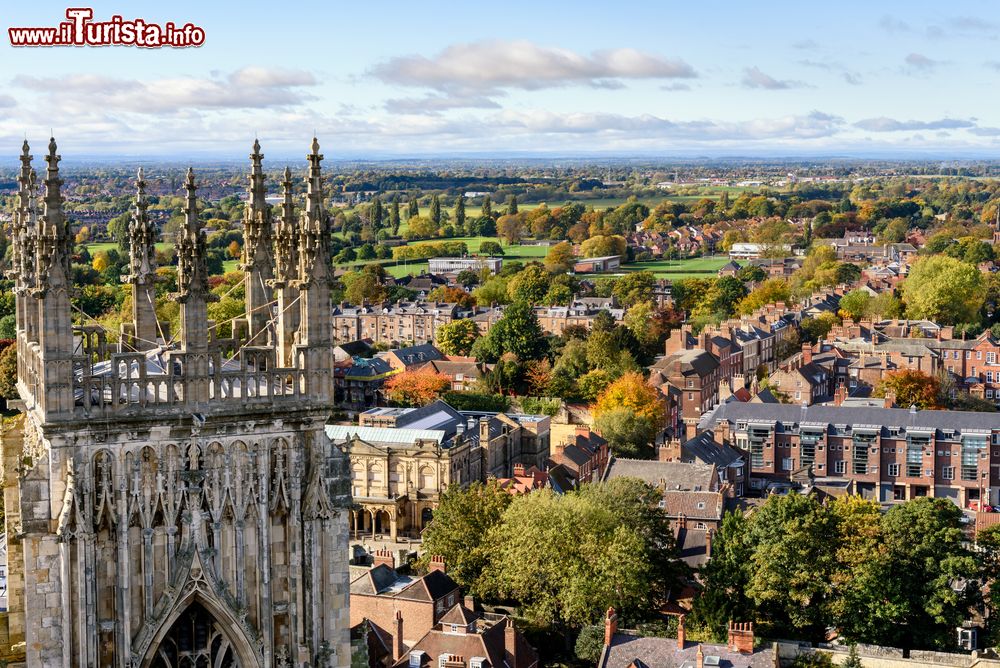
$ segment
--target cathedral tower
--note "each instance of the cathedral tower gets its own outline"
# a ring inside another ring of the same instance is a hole
[[[346,455],[327,438],[325,424],[332,409],[331,349],[329,298],[328,226],[319,196],[319,160],[315,140],[310,169],[313,200],[293,235],[295,272],[287,287],[310,295],[301,312],[311,325],[285,356],[279,345],[242,336],[222,340],[211,335],[206,304],[212,299],[193,171],[185,177],[185,220],[175,245],[181,322],[175,341],[142,302],[155,306],[155,229],[147,217],[144,176],[140,171],[132,225],[129,274],[135,310],[125,339],[115,347],[99,324],[82,320],[74,326],[70,311],[70,228],[63,212],[55,141],[49,144],[42,214],[35,216],[30,151],[23,146],[12,260],[17,299],[18,388],[24,411],[2,434],[8,550],[9,629],[12,643],[25,642],[29,666],[139,668],[190,665],[291,668],[349,667],[347,514],[350,501]],[[291,217],[291,201],[283,210],[283,224]]]
[[[245,300],[249,338],[253,345],[265,345],[268,341],[272,309],[271,284],[274,275],[273,232],[270,207],[266,202],[265,176],[263,172],[259,141],[255,140],[251,157],[251,170],[249,178],[248,199],[244,213],[243,229],[244,241],[242,252],[242,268],[244,272]]]

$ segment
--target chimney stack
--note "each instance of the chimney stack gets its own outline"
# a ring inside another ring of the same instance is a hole
[[[837,386],[835,391],[834,398],[834,406],[842,406],[847,397],[847,390],[846,386],[842,383]]]
[[[515,629],[512,621],[509,617],[504,632],[504,641],[506,653],[509,656],[508,665],[513,668],[517,668],[517,638]]]
[[[701,644],[699,644],[696,655],[696,668],[704,668],[704,654],[703,649]]]
[[[812,362],[812,354],[813,352],[811,344],[807,343],[802,343],[802,366],[806,366]]]
[[[523,463],[518,463],[513,465],[513,477],[521,477],[525,476],[525,468]]]
[[[439,571],[446,574],[446,566],[445,561],[443,556],[439,555],[432,555],[431,558],[429,568],[429,572]]]
[[[753,654],[754,648],[754,638],[753,623],[740,623],[730,622],[728,630],[728,647],[730,651],[736,651],[742,654]]]
[[[606,614],[605,625],[605,646],[610,647],[612,643],[613,637],[617,631],[617,616],[613,607],[609,607]]]
[[[895,407],[896,400],[896,396],[894,391],[890,389],[886,389],[884,401],[884,408],[891,408]]]
[[[404,651],[403,638],[403,620],[401,612],[398,609],[395,614],[395,632],[393,640],[393,660],[398,661],[401,657]]]
[[[678,650],[683,650],[685,646],[686,640],[685,615],[680,615],[678,619],[677,640],[677,646]]]
[[[706,557],[711,558],[712,554],[712,550],[713,530],[711,529],[706,530],[705,541]]]
[[[377,549],[374,554],[373,563],[373,568],[380,565],[384,565],[390,568],[394,568],[394,558],[392,552],[387,548],[380,549]]]

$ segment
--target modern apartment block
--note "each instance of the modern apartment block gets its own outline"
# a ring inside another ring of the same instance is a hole
[[[863,407],[746,403],[728,402],[706,417],[702,426],[713,429],[717,438],[749,454],[751,489],[764,490],[770,482],[791,480],[792,474],[811,469],[814,477],[843,482],[850,491],[881,502],[903,501],[923,496],[950,498],[962,507],[976,507],[981,499],[991,504],[1000,502],[1000,413],[933,411]]]

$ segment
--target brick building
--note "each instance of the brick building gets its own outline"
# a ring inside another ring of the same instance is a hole
[[[697,432],[697,424],[703,414],[715,406],[719,398],[719,385],[721,376],[719,360],[713,354],[703,349],[696,348],[669,355],[656,362],[652,367],[648,383],[657,388],[665,395],[672,389],[676,390],[679,402],[678,412],[686,437],[693,437]]]
[[[732,402],[721,406],[705,420],[715,428],[716,437],[747,453],[750,461],[750,487],[762,491],[770,482],[790,480],[793,472],[810,469],[816,477],[844,481],[849,491],[883,502],[901,501],[923,496],[950,498],[963,508],[977,504],[980,498],[992,503],[1000,502],[1000,473],[1000,413],[929,411],[869,407],[738,403]]]

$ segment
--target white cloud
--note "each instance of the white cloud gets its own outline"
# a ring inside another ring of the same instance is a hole
[[[805,87],[805,82],[790,80],[779,80],[761,71],[757,66],[744,68],[744,75],[742,81],[743,86],[747,88],[756,88],[772,90],[776,90]]]
[[[16,86],[44,95],[52,105],[76,113],[97,109],[145,114],[179,113],[185,110],[260,108],[288,106],[312,99],[300,89],[318,84],[313,75],[305,71],[254,67],[245,67],[224,77],[206,78],[185,77],[144,80],[124,79],[88,74],[73,74],[46,78],[27,75],[16,76],[11,82]]]
[[[438,114],[445,111],[462,108],[499,109],[501,105],[489,97],[483,96],[456,96],[437,94],[430,94],[419,98],[413,97],[388,99],[384,104],[385,110],[391,113],[404,114]]]
[[[492,40],[451,45],[432,57],[414,55],[394,57],[371,68],[369,74],[388,84],[428,88],[444,92],[467,94],[474,92],[492,96],[505,89],[535,90],[572,85],[582,85],[600,88],[621,87],[624,80],[694,78],[697,74],[692,66],[682,60],[671,59],[630,48],[623,48],[599,51],[586,55],[565,49],[543,46],[525,40],[513,41]]]
[[[929,121],[922,121],[912,120],[902,121],[886,117],[876,117],[857,121],[854,125],[859,128],[873,132],[885,132],[953,129],[974,128],[976,124],[970,120],[945,118]]]
[[[915,70],[926,71],[932,70],[942,63],[939,62],[919,53],[914,52],[907,55],[904,59],[904,63],[909,67]]]

